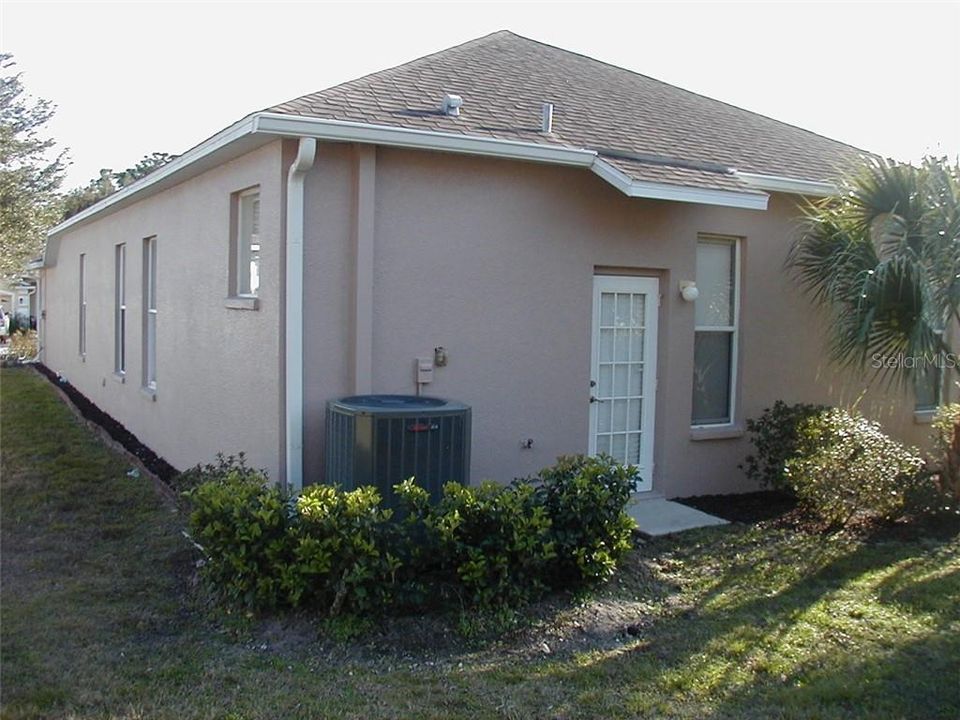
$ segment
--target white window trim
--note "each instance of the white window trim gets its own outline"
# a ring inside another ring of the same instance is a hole
[[[85,359],[86,355],[86,317],[87,313],[86,292],[86,253],[79,254],[79,284],[78,307],[78,353],[80,357]]]
[[[933,405],[925,406],[920,406],[918,403],[916,382],[914,382],[912,390],[914,398],[914,415],[922,418],[928,415],[935,415],[943,405],[944,401],[944,380],[945,376],[942,367],[936,367],[938,381],[934,387],[935,391],[935,401]]]
[[[143,246],[144,261],[143,266],[143,345],[144,349],[143,364],[143,389],[150,394],[155,394],[157,389],[157,363],[156,359],[157,351],[157,290],[156,286],[157,268],[157,236],[151,236],[144,239]]]
[[[245,226],[243,220],[243,206],[246,198],[255,197],[259,200],[260,192],[260,186],[255,186],[234,194],[236,218],[236,224],[234,236],[231,241],[234,261],[234,265],[231,269],[233,284],[232,293],[227,300],[226,306],[235,309],[258,309],[258,293],[249,291],[243,292],[241,288],[249,288],[251,280],[250,276],[249,261],[250,250],[245,239]]]
[[[127,324],[126,281],[126,243],[120,243],[115,246],[115,312],[114,335],[114,375],[122,379],[126,373],[126,346]]]
[[[738,384],[741,289],[741,250],[742,238],[704,233],[698,235],[697,242],[732,243],[734,247],[734,286],[732,294],[733,310],[733,324],[725,326],[705,326],[695,325],[694,332],[731,332],[730,384],[728,413],[729,421],[714,423],[691,423],[691,431],[702,431],[729,429],[740,432],[736,416],[737,400],[739,388]]]

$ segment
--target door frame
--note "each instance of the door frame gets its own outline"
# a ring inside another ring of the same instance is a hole
[[[660,297],[659,291],[660,280],[657,276],[609,275],[594,274],[593,278],[592,307],[590,380],[599,382],[599,353],[601,294],[605,292],[624,292],[647,295],[644,308],[643,373],[643,401],[641,415],[641,461],[639,465],[642,473],[636,492],[650,492],[653,488],[657,375],[657,362]],[[597,427],[598,423],[596,402],[589,402],[589,428],[588,451],[591,456],[597,453]],[[591,387],[591,397],[595,388]]]

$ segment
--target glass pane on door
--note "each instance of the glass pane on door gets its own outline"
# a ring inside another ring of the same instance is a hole
[[[608,454],[621,463],[635,465],[641,464],[643,386],[646,301],[645,293],[601,291],[600,298],[596,372],[599,379],[595,392],[597,417],[595,445],[598,452]]]

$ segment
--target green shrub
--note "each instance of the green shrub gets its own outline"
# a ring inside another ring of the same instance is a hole
[[[488,480],[477,486],[465,486],[455,483],[445,484],[440,501],[422,514],[426,530],[426,540],[443,577],[459,586],[464,603],[487,607],[520,603],[539,596],[546,588],[545,571],[555,554],[550,535],[550,520],[544,507],[537,503],[534,487],[526,484],[504,486]]]
[[[223,476],[199,484],[186,494],[191,502],[190,526],[193,538],[203,549],[206,557],[201,573],[214,590],[223,597],[227,604],[255,609],[273,608],[286,602],[292,591],[291,581],[297,577],[289,571],[293,558],[290,530],[292,507],[276,487],[265,485],[266,477],[238,472],[229,472]]]
[[[36,360],[39,350],[39,343],[37,330],[28,329],[11,330],[9,344],[7,360],[14,363],[31,362]]]
[[[885,519],[894,519],[908,511],[911,498],[924,490],[923,462],[916,449],[908,448],[885,435],[877,424],[855,413],[834,409],[808,419],[800,428],[802,454],[787,460],[786,476],[800,501],[822,518],[836,525],[847,524],[855,515],[866,514]]]
[[[933,453],[939,476],[940,488],[943,496],[942,500],[956,506],[960,505],[960,402],[939,407],[933,423]]]
[[[247,465],[245,453],[240,451],[237,455],[225,455],[221,453],[217,454],[213,463],[199,464],[174,476],[169,483],[173,488],[189,497],[189,491],[204,483],[211,482],[236,481],[240,479],[247,479],[259,482],[261,485],[265,485],[268,479],[265,471],[253,469]]]
[[[289,603],[295,606],[306,600],[328,609],[331,616],[336,616],[343,610],[362,613],[386,606],[392,601],[392,592],[402,562],[389,550],[391,510],[381,508],[381,497],[373,487],[364,487],[348,492],[326,485],[314,485],[307,488],[297,501],[297,522],[292,526],[294,562],[289,569]]]
[[[192,507],[190,525],[193,537],[207,557],[201,574],[226,603],[260,611],[285,606],[320,607],[329,616],[363,617],[387,609],[418,609],[454,598],[464,607],[493,612],[534,599],[550,588],[570,587],[608,577],[629,547],[633,523],[623,510],[635,485],[633,471],[604,458],[565,457],[534,479],[517,481],[508,487],[487,481],[476,487],[447,484],[438,503],[431,505],[428,493],[411,479],[394,487],[401,504],[397,517],[383,506],[377,490],[367,487],[347,492],[331,486],[310,485],[297,500],[289,500],[260,473],[247,467],[242,457],[218,457],[215,464],[196,467],[178,478]]]
[[[395,487],[408,521],[427,529],[426,544],[412,554],[420,576],[433,575],[456,588],[465,604],[489,608],[522,602],[538,597],[549,588],[569,588],[608,578],[631,545],[631,535],[636,525],[624,510],[636,485],[635,471],[605,457],[562,456],[556,465],[543,470],[538,476],[506,486],[488,482],[476,487],[446,486],[440,503],[430,507],[428,494],[410,480]]]
[[[550,537],[556,553],[549,579],[554,588],[607,579],[615,571],[618,562],[631,547],[631,537],[636,524],[624,510],[636,486],[635,468],[618,464],[609,457],[562,456],[555,465],[542,470],[537,478],[527,481],[535,485],[538,503],[543,505],[550,520]]]
[[[325,485],[310,486],[296,501],[287,500],[277,487],[266,485],[266,477],[250,470],[235,459],[221,458],[218,463],[196,471],[195,481],[208,472],[211,479],[200,483],[186,493],[192,505],[190,524],[194,538],[208,556],[201,573],[227,603],[259,611],[284,606],[320,606],[332,616],[345,610],[361,614],[389,603],[400,562],[390,551],[390,511],[380,508],[380,497],[372,487],[347,492]]]
[[[827,406],[808,404],[788,404],[778,399],[772,407],[765,409],[760,418],[747,420],[746,427],[755,451],[747,456],[740,467],[748,478],[763,487],[784,491],[792,490],[785,473],[786,463],[801,452],[799,431],[801,426],[809,419],[829,410]]]

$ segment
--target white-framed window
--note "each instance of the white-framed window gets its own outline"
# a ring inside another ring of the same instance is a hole
[[[256,297],[259,291],[261,254],[260,235],[260,199],[259,188],[253,188],[235,194],[235,232],[231,254],[233,261],[231,288],[231,295],[250,297]]]
[[[126,244],[122,243],[115,246],[115,299],[114,372],[118,375],[124,375],[126,368],[126,313],[127,309],[126,302]]]
[[[934,363],[929,363],[918,369],[914,378],[915,412],[931,412],[937,410],[941,403],[942,397],[942,386],[943,378],[942,369]]]
[[[740,277],[740,243],[737,238],[703,235],[698,238],[696,258],[696,283],[700,294],[695,303],[695,334],[692,423],[693,427],[727,425],[734,423],[736,391]]]
[[[78,317],[78,352],[81,357],[85,356],[86,352],[86,254],[80,254],[79,259],[79,278]]]
[[[157,274],[157,237],[144,238],[143,245],[143,350],[143,386],[150,391],[156,390],[157,380],[156,345],[157,341],[157,294],[156,290]]]

